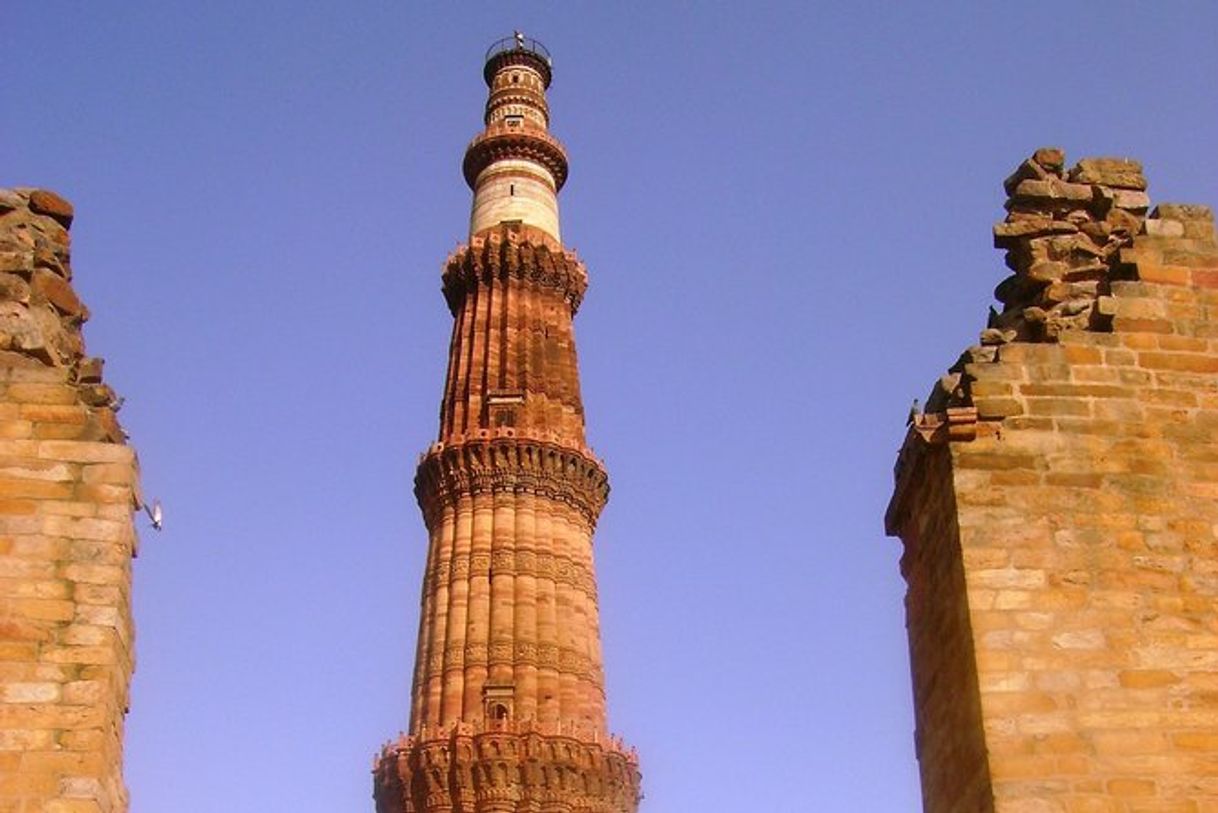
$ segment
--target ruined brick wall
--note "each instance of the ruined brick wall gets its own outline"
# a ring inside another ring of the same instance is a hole
[[[980,339],[936,385],[924,414],[915,416],[900,455],[887,529],[902,538],[921,771],[926,811],[1052,812],[1218,811],[1218,319],[1218,249],[1211,210],[1201,206],[1161,205],[1147,216],[1146,185],[1138,163],[1121,159],[1084,160],[1068,171],[1058,150],[1040,150],[1006,181],[1008,217],[994,231],[1013,274],[995,292],[1001,303]]]
[[[88,312],[72,290],[68,230],[74,214],[68,202],[44,190],[0,190],[0,813],[116,813],[128,807],[121,772],[122,730],[133,663],[130,600],[130,562],[136,541],[131,511],[138,501],[136,460],[115,418],[116,396],[101,380],[102,361],[85,356],[80,330]]]
[[[924,791],[929,797],[952,796],[964,811],[984,810],[991,792],[982,727],[976,670],[972,666],[974,654],[962,561],[959,557],[939,555],[944,546],[959,536],[954,493],[951,488],[940,488],[926,493],[926,508],[907,532],[907,551],[901,565],[909,586],[906,603],[915,695],[920,698],[919,719],[915,749],[923,768]],[[926,480],[950,483],[950,460],[942,453],[925,460]]]

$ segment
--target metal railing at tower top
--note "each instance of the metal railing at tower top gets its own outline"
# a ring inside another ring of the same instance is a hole
[[[548,65],[552,65],[551,55],[542,43],[534,39],[526,37],[518,32],[511,36],[505,37],[493,43],[487,50],[484,61],[488,62],[496,56],[503,53],[515,51],[521,51],[533,54],[541,58]]]

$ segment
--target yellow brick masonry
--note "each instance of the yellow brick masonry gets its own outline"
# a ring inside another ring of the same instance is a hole
[[[1211,214],[1202,206],[1160,206],[1116,257],[1105,282],[1111,299],[1097,307],[1112,319],[1093,329],[1063,330],[1052,342],[999,341],[959,369],[968,396],[941,413],[918,416],[902,451],[897,489],[888,517],[890,532],[902,538],[923,792],[926,810],[1013,813],[1213,813],[1218,810],[1218,278],[1218,251]]]
[[[119,813],[128,807],[121,771],[123,723],[133,662],[133,633],[130,608],[131,562],[135,541],[131,512],[136,500],[137,465],[113,419],[113,396],[100,382],[100,363],[72,353],[60,354],[54,330],[77,331],[83,314],[56,309],[44,311],[27,321],[29,314],[53,307],[19,285],[45,263],[51,266],[60,247],[66,264],[66,232],[55,220],[70,222],[70,210],[46,213],[51,204],[24,189],[0,199],[18,204],[7,210],[0,204],[0,276],[5,277],[5,317],[0,327],[0,813]],[[41,333],[25,330],[31,322],[42,325]]]

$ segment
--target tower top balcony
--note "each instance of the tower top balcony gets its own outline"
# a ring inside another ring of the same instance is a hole
[[[541,75],[545,88],[549,87],[552,77],[552,60],[548,49],[539,41],[525,36],[518,31],[511,36],[503,38],[493,43],[488,49],[485,56],[484,78],[488,86],[492,86],[495,75],[506,67],[514,65],[525,65],[534,69]]]

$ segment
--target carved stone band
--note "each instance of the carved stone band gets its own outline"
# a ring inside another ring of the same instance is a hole
[[[383,749],[374,766],[374,792],[379,809],[400,810],[454,809],[453,802],[460,801],[463,809],[487,810],[490,803],[506,802],[506,806],[492,808],[521,813],[557,804],[563,809],[627,813],[636,809],[640,796],[637,756],[614,737],[602,744],[594,734],[577,730],[541,733],[544,725],[527,721],[494,721],[480,725],[467,725],[446,731],[427,731],[416,737],[405,737]]]
[[[565,585],[584,593],[595,603],[597,593],[594,573],[587,565],[567,557],[546,552],[499,550],[489,553],[475,553],[467,557],[460,556],[453,558],[449,549],[443,549],[426,575],[426,584],[430,590],[440,585],[450,586],[456,582],[468,579],[471,575],[490,578],[501,575],[516,577],[523,576],[550,580],[557,584]]]
[[[487,666],[492,664],[513,665],[530,665],[572,675],[598,684],[598,691],[604,692],[599,683],[603,678],[603,669],[586,654],[569,647],[561,647],[551,644],[514,644],[503,640],[492,643],[458,641],[442,651],[429,654],[426,664],[428,674],[438,675],[442,672],[459,671],[471,666]]]
[[[433,449],[422,458],[415,477],[415,492],[429,529],[433,529],[442,514],[442,509],[455,504],[459,497],[498,493],[529,494],[572,506],[593,528],[607,499],[609,489],[607,473],[600,462],[577,451],[553,444],[520,438],[497,438],[490,440],[474,440]]]
[[[449,309],[455,315],[469,290],[478,285],[512,278],[557,291],[569,302],[573,313],[577,311],[588,286],[588,277],[585,267],[571,251],[554,249],[524,234],[516,234],[507,228],[473,239],[469,245],[461,247],[449,256],[442,274],[442,288]]]

